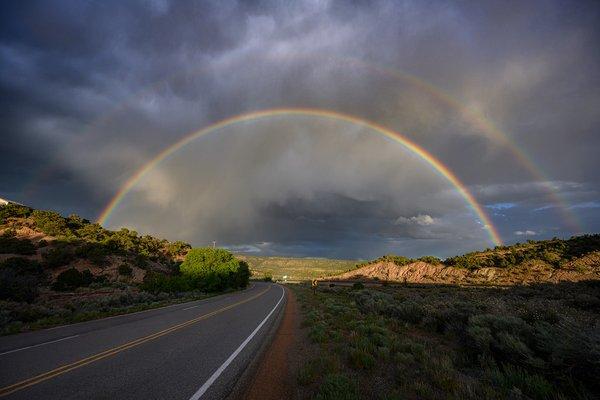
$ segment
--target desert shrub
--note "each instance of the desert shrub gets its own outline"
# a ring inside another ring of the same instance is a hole
[[[434,265],[438,265],[442,263],[442,262],[438,257],[432,256],[423,256],[419,258],[416,260],[420,261]]]
[[[33,219],[38,229],[39,229],[47,235],[61,237],[74,236],[68,226],[65,219],[58,212],[50,211],[34,210],[32,214]]]
[[[234,288],[238,288],[247,287],[251,274],[249,266],[247,262],[242,260],[238,260],[238,267],[235,272],[234,283]]]
[[[45,276],[42,267],[35,261],[16,257],[10,258],[0,263],[0,299],[10,300],[22,302],[33,302],[38,295],[39,291],[38,287],[45,281]]]
[[[109,231],[106,230],[99,225],[100,224],[94,223],[96,224],[85,224],[76,230],[76,235],[83,240],[89,242],[102,242],[107,239],[110,235]]]
[[[350,366],[355,369],[372,369],[375,365],[375,358],[369,353],[363,349],[350,349],[348,357],[349,359]]]
[[[390,254],[391,255],[386,255],[375,261],[387,262],[391,262],[399,266],[403,266],[413,262],[415,260],[402,256],[401,256]]]
[[[17,301],[20,302],[32,302],[37,298],[39,290],[37,284],[37,279],[29,275],[22,276],[11,270],[0,270],[0,299]]]
[[[313,383],[318,378],[326,374],[332,373],[338,370],[339,366],[335,359],[327,356],[323,356],[309,361],[301,367],[298,373],[297,380],[300,385],[308,385]]]
[[[499,267],[503,268],[516,266],[529,261],[539,260],[549,264],[555,267],[559,267],[565,262],[577,257],[580,257],[591,252],[600,250],[600,234],[593,235],[585,235],[573,237],[567,240],[562,240],[555,238],[550,240],[536,241],[530,240],[525,244],[518,244],[511,246],[498,246],[493,250],[498,251],[499,249],[502,253],[495,252],[488,250],[481,252],[475,252],[469,253],[459,256],[451,257],[445,260],[446,265],[470,269],[474,269],[484,267]]]
[[[0,254],[10,254],[29,255],[34,254],[36,249],[34,245],[31,240],[25,239],[20,239],[10,234],[4,234],[0,235]]]
[[[81,272],[74,268],[71,268],[64,271],[58,275],[55,281],[52,286],[53,289],[59,291],[64,291],[73,290],[79,287],[83,286],[87,286],[93,282],[94,278],[89,270],[85,270]]]
[[[201,284],[197,278],[192,278],[180,275],[170,276],[162,273],[148,272],[144,278],[144,282],[141,286],[142,290],[152,293],[169,293],[186,292],[199,289],[201,288]]]
[[[389,309],[393,302],[393,297],[386,293],[378,291],[365,289],[359,291],[353,292],[355,301],[359,309],[364,313],[379,313],[385,310]]]
[[[12,257],[0,262],[0,269],[4,270],[9,269],[15,271],[19,275],[30,275],[35,276],[40,278],[44,276],[44,272],[42,266],[38,262],[34,260],[30,260],[26,258],[18,257]]]
[[[114,252],[122,253],[131,252],[135,252],[138,248],[137,244],[138,244],[140,239],[136,231],[131,231],[127,228],[123,228],[118,231],[113,232],[104,242],[108,248]]]
[[[219,291],[228,288],[234,288],[245,287],[248,283],[250,275],[248,264],[242,261],[236,260],[231,253],[223,249],[205,248],[197,248],[189,251],[184,262],[180,265],[180,270],[183,276],[199,280],[206,291]]]
[[[86,225],[90,224],[90,221],[83,218],[78,215],[74,214],[70,214],[66,219],[66,223],[69,228],[73,231],[76,231],[82,228]]]
[[[101,266],[105,263],[107,256],[111,254],[111,251],[104,245],[100,243],[91,242],[87,242],[82,244],[77,247],[75,251],[75,255],[80,258],[86,259],[92,262],[93,264]]]
[[[4,224],[10,218],[26,218],[31,214],[32,210],[31,208],[12,203],[5,204],[7,205],[0,206],[0,224]]]
[[[508,364],[504,364],[502,368],[492,367],[487,373],[493,384],[500,387],[507,393],[511,392],[514,388],[518,388],[521,392],[530,398],[535,399],[550,399],[555,392],[554,387],[543,377],[537,374],[533,374],[517,366]]]
[[[319,322],[312,327],[308,335],[311,340],[316,343],[320,343],[324,342],[327,338],[327,328],[325,324],[321,322]]]
[[[361,290],[365,288],[364,284],[360,282],[355,282],[352,287],[355,290]]]
[[[186,254],[190,249],[191,251],[191,246],[187,243],[180,241],[176,241],[169,244],[167,248],[169,253],[172,257],[182,256]]]
[[[119,264],[118,271],[119,275],[126,276],[132,276],[133,270],[129,265],[125,264],[121,264],[120,266]]]
[[[54,268],[69,264],[71,262],[75,259],[75,255],[70,247],[66,245],[60,245],[45,252],[44,252],[42,257],[45,265],[50,268]]]
[[[273,279],[271,275],[270,274],[266,274],[262,279],[262,281],[267,282],[273,282]]]
[[[148,267],[149,263],[149,259],[147,256],[140,254],[136,254],[133,261],[136,266],[140,268],[145,269]]]
[[[341,374],[327,374],[324,378],[318,393],[315,398],[318,400],[356,400],[360,398],[359,395],[358,386],[356,382]]]

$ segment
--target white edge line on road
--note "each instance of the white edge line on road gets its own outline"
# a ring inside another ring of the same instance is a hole
[[[199,305],[194,305],[196,306],[186,307],[188,308],[183,308],[182,311],[185,310],[187,310],[195,308],[201,306]]]
[[[55,340],[50,341],[34,345],[24,347],[0,353],[0,356],[12,353],[18,352],[24,350],[41,346],[58,342],[74,338],[80,336],[79,334],[75,335],[74,335]]]
[[[191,396],[189,400],[199,400],[202,396],[211,386],[225,370],[238,355],[252,339],[260,329],[267,321],[277,308],[283,299],[285,294],[285,289],[280,286],[282,290],[282,294],[276,305],[273,308],[257,327],[254,330],[228,358],[212,375],[198,390],[195,394]]]

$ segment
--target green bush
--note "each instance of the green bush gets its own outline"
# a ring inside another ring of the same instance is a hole
[[[94,264],[100,266],[104,265],[106,261],[106,257],[111,254],[111,251],[104,245],[100,243],[90,242],[81,244],[77,247],[75,253],[77,257],[88,260]]]
[[[55,282],[53,283],[52,288],[57,291],[66,291],[73,290],[79,287],[83,286],[87,286],[92,283],[94,279],[93,276],[89,270],[85,270],[81,272],[74,268],[71,268],[64,271],[58,275]]]
[[[438,265],[442,263],[442,262],[438,257],[432,256],[423,256],[419,258],[416,260],[420,261],[434,265]]]
[[[364,284],[360,282],[355,282],[352,287],[355,290],[361,290],[365,288]]]
[[[50,268],[54,268],[62,266],[67,265],[72,262],[76,258],[72,250],[69,246],[65,245],[60,245],[45,252],[44,252],[42,257],[45,265]]]
[[[73,236],[72,232],[69,228],[65,219],[58,212],[51,211],[33,210],[32,216],[37,227],[39,229],[47,235],[58,237],[64,237]]]
[[[76,235],[83,240],[91,242],[103,242],[110,236],[110,232],[101,227],[99,224],[95,223],[96,224],[85,224],[81,227],[76,230]]]
[[[199,279],[180,275],[170,276],[162,273],[148,272],[144,278],[144,281],[140,288],[146,292],[155,293],[173,293],[186,292],[203,288]]]
[[[31,215],[32,209],[28,207],[12,203],[9,203],[3,206],[0,206],[0,224],[3,224],[7,222],[8,218],[25,218]]]
[[[180,266],[181,275],[200,280],[204,290],[209,291],[219,291],[229,288],[236,288],[245,287],[248,283],[250,275],[248,264],[242,261],[236,260],[231,253],[223,249],[205,248],[197,248],[189,251],[184,262]]]
[[[169,254],[173,257],[182,256],[186,254],[191,248],[191,246],[187,243],[180,241],[176,241],[171,243],[168,245],[168,250]]]

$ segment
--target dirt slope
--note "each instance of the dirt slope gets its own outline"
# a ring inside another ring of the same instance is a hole
[[[434,265],[419,261],[402,266],[397,265],[391,262],[380,262],[369,265],[338,275],[331,277],[332,279],[349,280],[378,280],[395,282],[418,283],[476,284],[495,284],[502,285],[540,283],[544,282],[553,283],[568,281],[596,280],[600,279],[600,252],[594,252],[557,269],[541,261],[534,261],[511,268],[481,268],[474,270],[446,266],[442,264]]]

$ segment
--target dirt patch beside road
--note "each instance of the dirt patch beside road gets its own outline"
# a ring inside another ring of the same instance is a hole
[[[294,293],[286,287],[287,300],[283,318],[271,345],[266,351],[246,392],[240,398],[246,400],[268,400],[293,399],[297,398],[295,373],[292,361],[297,350],[298,341],[299,319],[297,303]]]

